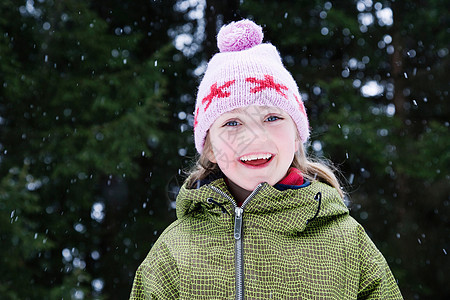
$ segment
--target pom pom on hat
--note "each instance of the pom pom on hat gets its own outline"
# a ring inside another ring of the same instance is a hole
[[[237,22],[233,22],[227,25],[222,27],[218,34],[217,39],[217,44],[220,52],[232,52],[239,51],[251,48],[262,43],[263,35],[262,28],[253,22],[249,20],[242,20]]]

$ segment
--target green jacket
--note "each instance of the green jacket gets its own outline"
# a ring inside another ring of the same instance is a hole
[[[197,189],[189,189],[183,186],[177,198],[177,220],[163,232],[136,273],[130,299],[334,299],[402,299],[399,289],[384,258],[359,224],[348,214],[348,210],[335,189],[323,183],[314,182],[298,189],[279,190],[265,183],[258,186],[241,207],[237,207],[223,179],[218,179]]]

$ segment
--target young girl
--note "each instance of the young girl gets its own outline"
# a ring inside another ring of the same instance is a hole
[[[284,67],[276,48],[268,43],[262,44],[262,28],[247,19],[222,27],[218,35],[218,45],[220,52],[211,59],[199,87],[195,111],[194,133],[196,149],[201,154],[195,169],[183,185],[177,198],[177,220],[163,232],[137,271],[130,299],[403,299],[385,260],[360,225],[351,217],[343,201],[343,193],[333,171],[324,164],[307,160],[303,144],[309,137],[308,119],[296,83],[291,75]]]

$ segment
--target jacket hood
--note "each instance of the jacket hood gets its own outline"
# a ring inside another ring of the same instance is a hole
[[[316,181],[300,188],[281,191],[264,182],[259,190],[244,208],[245,215],[261,227],[269,226],[270,230],[288,234],[295,234],[304,230],[306,226],[334,216],[348,214],[348,210],[338,192],[332,186]],[[205,214],[216,222],[224,224],[225,215],[231,218],[234,214],[235,204],[227,198],[233,199],[223,178],[219,178],[198,188],[190,189],[184,183],[177,197],[176,204],[177,217],[180,219],[190,214]],[[217,192],[217,189],[229,197],[226,197]],[[226,225],[233,224],[226,221]],[[260,217],[262,222],[257,222]]]

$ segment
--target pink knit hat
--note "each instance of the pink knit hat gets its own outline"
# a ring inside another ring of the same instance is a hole
[[[222,27],[219,32],[217,42],[220,53],[215,54],[208,64],[207,69],[199,86],[195,110],[194,129],[195,145],[198,152],[202,153],[207,132],[216,119],[222,114],[237,108],[253,105],[272,106],[279,108],[287,112],[296,124],[302,142],[306,142],[309,136],[309,127],[306,112],[297,86],[292,76],[284,67],[277,49],[270,43],[262,43],[263,37],[262,28],[249,20],[241,20]]]

